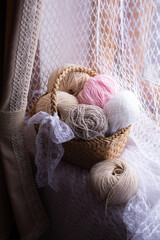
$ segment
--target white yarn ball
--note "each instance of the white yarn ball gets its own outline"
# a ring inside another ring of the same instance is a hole
[[[105,112],[108,119],[110,135],[115,133],[119,130],[128,126],[134,123],[139,115],[140,113],[139,107],[139,103],[136,97],[131,91],[126,90],[122,92],[120,92],[111,98],[109,102],[105,104],[104,109]]]
[[[92,190],[95,194],[99,200],[103,201],[106,203],[106,207],[114,206],[115,205],[125,203],[135,195],[139,186],[137,177],[133,168],[127,163],[124,160],[117,158],[113,159],[111,159],[100,162],[93,166],[90,171],[89,175],[90,185]]]

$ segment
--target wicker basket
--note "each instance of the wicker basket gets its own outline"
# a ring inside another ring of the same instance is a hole
[[[84,168],[89,169],[95,164],[100,161],[111,158],[119,158],[124,148],[130,133],[130,127],[132,126],[125,127],[127,128],[122,129],[115,134],[109,137],[103,138],[99,138],[92,140],[87,141],[85,140],[80,140],[74,139],[65,143],[63,143],[64,151],[65,149],[64,155],[62,159],[70,163],[78,165]],[[78,66],[71,66],[65,69],[64,69],[62,73],[58,76],[53,87],[51,95],[51,114],[53,115],[57,112],[57,108],[56,93],[59,88],[60,81],[69,73],[73,71],[75,72],[80,71],[78,72],[83,72],[89,74],[90,76],[94,76],[97,74],[91,69],[89,69],[85,67]],[[32,108],[30,112],[30,116],[34,115],[35,113],[36,103],[35,103]],[[38,126],[36,126],[36,129],[38,129]]]

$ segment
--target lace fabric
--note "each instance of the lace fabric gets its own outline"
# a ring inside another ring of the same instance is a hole
[[[5,103],[3,107],[9,110],[8,114],[13,116],[8,118],[9,130],[6,135],[9,140],[6,149],[6,153],[12,169],[13,176],[9,175],[6,180],[10,201],[14,209],[14,217],[20,234],[20,238],[25,239],[38,239],[47,227],[48,225],[48,220],[38,193],[33,174],[32,168],[29,159],[28,153],[26,150],[25,136],[21,127],[24,121],[24,115],[23,113],[26,108],[27,100],[35,53],[36,51],[42,12],[43,6],[43,1],[24,0],[16,2],[16,10],[13,14],[14,22],[12,28],[8,31],[12,34],[11,48],[9,48],[7,59],[7,70],[10,69],[9,74],[5,73],[5,82],[6,88],[5,97],[6,95]],[[8,176],[9,170],[5,162],[4,166],[6,176]],[[13,157],[9,157],[10,155],[13,151]],[[9,183],[13,181],[14,187]],[[19,205],[19,202],[23,202],[23,205]]]
[[[139,190],[136,196],[128,202],[124,210],[123,219],[129,233],[128,235],[128,239],[140,240],[150,240],[159,239],[160,233],[160,217],[159,213],[160,205],[160,180],[159,176],[160,170],[160,133],[159,129],[149,118],[142,114],[139,120],[133,127],[131,133],[132,140],[134,144],[127,148],[123,153],[123,158],[133,166],[139,178],[139,183],[140,185]],[[145,128],[146,141],[142,141],[142,136],[139,134],[142,124]],[[151,144],[153,136],[156,144]],[[152,129],[152,134],[150,135],[149,133]]]
[[[97,201],[95,197],[90,190],[88,178],[88,171],[82,169],[67,163],[61,162],[55,171],[55,176],[57,180],[57,185],[59,189],[57,193],[47,188],[41,189],[41,194],[47,208],[51,221],[51,226],[43,239],[49,239],[55,235],[58,239],[71,239],[91,239],[98,240],[113,239],[152,240],[159,239],[160,233],[160,219],[159,215],[160,203],[160,188],[159,190],[160,182],[158,175],[160,171],[160,161],[159,163],[155,157],[155,161],[150,161],[148,157],[144,152],[139,144],[135,140],[136,133],[143,122],[139,121],[132,128],[132,130],[126,146],[121,156],[121,158],[127,161],[135,170],[139,179],[139,189],[135,197],[132,198],[127,204],[107,209],[106,219],[104,219],[105,207],[102,203]],[[148,125],[148,120],[145,116],[141,116],[144,124],[145,121]],[[155,127],[154,123],[150,121],[150,127]],[[147,144],[142,147],[147,147]],[[156,153],[158,158],[158,152]]]
[[[28,125],[36,124],[40,123],[39,130],[37,134],[35,142],[36,146],[36,148],[35,163],[37,167],[36,180],[37,184],[39,187],[43,187],[49,184],[52,188],[56,189],[56,185],[54,183],[54,171],[62,157],[64,153],[64,150],[62,146],[62,143],[70,140],[75,137],[72,131],[69,126],[59,119],[59,118],[56,112],[53,117],[52,116],[44,112],[40,111],[28,120]]]
[[[158,127],[147,117],[143,113],[132,127],[131,133],[126,146],[121,156],[121,158],[128,162],[135,170],[139,180],[139,189],[135,197],[134,197],[125,205],[117,206],[113,208],[107,209],[106,219],[104,219],[105,213],[105,207],[102,203],[97,201],[95,197],[92,193],[89,184],[88,175],[88,171],[64,162],[59,163],[59,164],[54,171],[54,189],[45,188],[41,189],[41,194],[44,202],[47,207],[48,214],[51,220],[51,225],[49,229],[42,239],[51,239],[54,235],[59,239],[73,239],[92,239],[96,240],[103,239],[111,239],[154,240],[159,238],[160,234],[160,221],[159,217],[160,201],[160,181],[159,177],[160,167],[159,154],[160,148]],[[152,129],[153,133],[156,138],[157,145],[153,145],[149,146],[151,139],[146,131],[146,137],[147,141],[142,143],[140,139],[138,142],[137,138],[140,138],[139,133],[139,128],[143,125],[147,129]],[[154,155],[154,160],[150,157]],[[33,135],[29,137],[33,139]]]
[[[66,63],[78,64],[89,67],[102,74],[112,74],[117,80],[120,86],[120,91],[125,89],[133,91],[141,104],[142,114],[132,129],[127,145],[122,154],[121,157],[132,165],[136,172],[139,178],[140,187],[136,196],[128,202],[124,209],[120,211],[120,207],[109,211],[112,217],[108,217],[106,224],[102,223],[103,216],[103,206],[97,202],[91,194],[88,188],[88,172],[81,169],[62,162],[56,168],[54,172],[54,179],[58,190],[58,194],[48,188],[42,189],[42,193],[46,207],[52,223],[49,233],[51,239],[55,236],[59,239],[126,239],[143,240],[147,239],[152,240],[159,239],[160,234],[159,217],[160,194],[159,189],[160,184],[159,180],[160,166],[160,130],[159,126],[160,118],[160,62],[159,58],[160,52],[159,38],[160,14],[160,5],[159,0],[139,0],[93,1],[87,0],[83,1],[75,0],[62,1],[56,0],[45,0],[42,15],[42,23],[40,27],[39,42],[35,58],[29,90],[27,111],[32,107],[34,102],[44,93],[46,92],[48,79],[52,72],[58,67]],[[103,231],[100,231],[104,225]],[[155,125],[152,120],[156,121]]]

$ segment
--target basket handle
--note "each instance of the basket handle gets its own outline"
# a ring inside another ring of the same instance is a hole
[[[57,92],[59,88],[60,82],[63,78],[65,78],[68,73],[73,72],[81,72],[86,73],[92,77],[96,76],[97,74],[96,72],[91,69],[90,69],[86,67],[80,66],[71,66],[67,68],[66,68],[62,71],[63,72],[59,74],[56,79],[51,93],[51,115],[53,116],[57,111]]]

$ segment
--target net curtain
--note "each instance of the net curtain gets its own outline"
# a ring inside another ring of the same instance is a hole
[[[2,14],[3,19],[1,22],[1,63],[1,74],[0,119],[0,240],[10,239],[13,226],[14,218],[18,228],[21,239],[38,239],[47,226],[48,222],[46,215],[39,197],[32,172],[32,170],[26,150],[24,142],[23,125],[27,101],[28,88],[30,80],[35,52],[36,48],[43,1],[39,0],[36,1],[32,0],[18,0],[14,1],[6,1],[4,10]]]
[[[58,0],[46,0],[42,14],[42,20],[38,46],[30,86],[28,108],[32,107],[33,103],[45,92],[48,78],[52,71],[65,62],[77,63],[94,69],[98,72],[105,73],[111,73],[118,77],[121,89],[130,89],[136,94],[140,101],[145,113],[141,118],[131,135],[134,139],[140,151],[138,151],[136,147],[130,150],[126,148],[123,156],[136,170],[138,175],[141,179],[141,193],[133,203],[128,205],[125,212],[125,227],[129,230],[129,235],[137,235],[142,234],[142,228],[141,224],[149,213],[152,207],[152,201],[145,193],[149,194],[151,188],[158,200],[159,189],[158,184],[153,167],[159,169],[159,156],[160,152],[159,135],[159,129],[154,126],[153,122],[146,119],[146,113],[159,124],[159,118],[158,109],[160,92],[158,85],[153,83],[153,80],[158,83],[158,78],[153,78],[147,74],[149,81],[144,79],[143,70],[146,74],[148,67],[153,65],[150,61],[154,56],[156,65],[158,59],[152,51],[147,58],[148,50],[155,49],[158,54],[159,50],[157,43],[157,31],[152,30],[157,28],[159,19],[158,10],[158,1],[146,0],[115,0],[84,1],[72,0],[59,2]],[[98,230],[102,225],[97,223],[95,218],[101,218],[98,204],[93,205],[93,201],[87,191],[87,175],[62,163],[57,171],[57,180],[59,176],[62,180],[57,183],[62,187],[60,193],[56,194],[48,189],[42,189],[44,198],[45,205],[48,209],[48,214],[52,222],[46,239],[50,239],[57,236],[61,239],[87,239],[87,232],[91,239],[105,239]],[[110,239],[124,239],[128,234],[121,235],[123,231],[119,221],[109,229],[109,224],[105,226],[105,235],[110,234]],[[156,217],[156,223],[151,223],[150,228],[143,232],[145,240],[148,232],[154,226],[158,227],[158,220]],[[80,204],[78,199],[82,196],[85,204]],[[148,239],[154,239],[152,233],[148,235]],[[85,228],[83,223],[87,214],[87,218]],[[155,43],[151,46],[149,38]],[[152,186],[148,187],[148,182],[152,183]],[[95,238],[94,231],[99,237]],[[64,176],[72,176],[69,179]],[[159,234],[153,230],[153,234]],[[154,201],[154,206],[158,209]],[[132,209],[132,214],[128,211]],[[81,219],[77,217],[81,214]],[[110,217],[107,221],[112,221]],[[77,185],[75,189],[75,181]]]
[[[34,80],[35,84],[33,64],[34,59],[37,65],[39,60],[36,60],[35,54],[39,54],[39,46],[38,41],[39,29],[44,0],[15,0],[14,4],[10,1],[6,1],[6,13],[3,20],[1,30],[5,39],[1,39],[1,62],[3,58],[3,70],[1,65],[1,73],[0,121],[0,148],[1,152],[0,167],[0,182],[1,186],[0,191],[0,239],[7,239],[10,235],[14,218],[18,227],[21,239],[38,239],[48,226],[48,221],[36,187],[24,140],[23,125],[27,104],[27,97],[29,92],[30,107],[36,99],[32,99],[32,94],[30,80]],[[94,22],[96,31],[92,31],[91,45],[91,49],[87,63],[88,66],[93,67],[96,71],[103,72],[108,64],[110,73],[116,71],[120,74],[121,84],[125,89],[125,85],[136,91],[138,87],[142,89],[141,100],[149,94],[150,89],[153,89],[159,97],[158,89],[149,83],[146,88],[146,82],[141,78],[134,78],[134,76],[141,76],[149,28],[143,26],[150,26],[150,17],[152,10],[152,5],[153,1],[149,0],[135,1],[118,1],[106,0],[101,1],[91,1],[92,11],[92,22]],[[124,22],[124,19],[128,19],[124,25],[127,30],[127,22],[134,28],[124,36],[123,33],[125,29],[119,28],[119,21]],[[127,8],[131,11],[121,13],[122,3],[127,4]],[[133,2],[140,4],[138,13]],[[107,6],[111,6],[109,14],[106,15]],[[39,89],[45,84],[38,81]],[[135,21],[139,30],[137,33],[134,26]],[[104,28],[104,19],[106,19],[106,28]],[[99,14],[100,7],[104,10]],[[153,112],[152,117],[158,118]],[[36,74],[42,70],[39,68],[36,72]],[[112,68],[116,61],[116,68]],[[127,40],[128,35],[131,41]],[[143,107],[147,107],[146,102]],[[140,10],[143,5],[143,11]],[[133,49],[132,45],[137,47]],[[125,83],[124,78],[128,80]],[[141,19],[140,23],[137,19]],[[159,98],[155,99],[159,102]],[[121,50],[123,50],[124,56]]]

